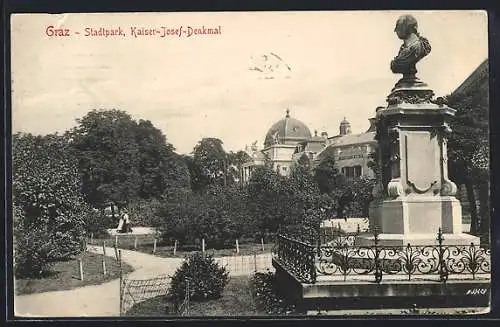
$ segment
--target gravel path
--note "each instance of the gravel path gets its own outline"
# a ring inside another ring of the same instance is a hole
[[[49,292],[34,294],[15,296],[14,303],[15,315],[26,317],[74,317],[91,316],[95,317],[104,316],[119,316],[119,280],[117,279],[103,284],[87,286],[71,290]],[[147,279],[162,275],[172,275],[182,262],[182,258],[164,258],[130,250],[122,250],[122,260],[132,266],[135,270],[127,275],[126,279]],[[254,256],[242,257],[231,259],[231,257],[217,260],[222,263],[227,264],[231,275],[243,275],[249,273],[236,264],[240,262],[251,262]],[[89,245],[88,250],[92,252],[102,254],[102,247]],[[257,260],[263,264],[270,260],[270,254],[258,256]],[[106,248],[106,256],[114,256],[114,248]]]

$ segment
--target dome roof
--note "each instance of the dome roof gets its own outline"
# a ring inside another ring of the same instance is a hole
[[[286,117],[273,124],[267,133],[265,139],[264,146],[267,147],[275,143],[276,138],[280,144],[295,144],[299,142],[307,140],[311,138],[311,133],[308,127],[302,122],[296,119],[290,117],[289,110],[287,110]]]

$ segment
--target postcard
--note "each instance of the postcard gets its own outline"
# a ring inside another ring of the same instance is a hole
[[[11,40],[12,166],[14,317],[162,317],[167,318],[286,317],[365,315],[439,315],[488,313],[491,293],[489,130],[488,20],[486,11],[312,11],[11,14]]]

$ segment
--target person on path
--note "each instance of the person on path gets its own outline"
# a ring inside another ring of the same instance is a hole
[[[121,231],[122,233],[126,233],[131,232],[130,223],[130,221],[128,213],[126,209],[123,209],[123,213],[122,217],[123,223]]]

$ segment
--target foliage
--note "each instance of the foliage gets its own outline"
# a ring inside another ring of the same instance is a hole
[[[453,130],[448,140],[449,174],[451,179],[459,185],[464,184],[466,186],[471,217],[471,233],[485,235],[489,234],[490,223],[489,188],[490,181],[489,160],[489,87],[479,87],[467,93],[453,94],[447,97],[447,103],[457,111],[451,122],[450,126]],[[476,205],[475,189],[478,189],[480,207],[478,212]]]
[[[226,153],[223,148],[221,140],[216,138],[203,138],[195,147],[193,153],[193,168],[192,172],[195,173],[192,175],[193,181],[193,190],[202,190],[211,185],[215,185],[222,186],[227,184],[227,162]]]
[[[451,127],[453,131],[449,137],[448,142],[448,150],[450,174],[458,184],[463,184],[469,174],[473,174],[474,178],[489,179],[488,175],[489,171],[489,113],[488,94],[487,90],[481,90],[468,94],[464,94],[450,95],[447,99],[450,106],[457,110],[451,122]]]
[[[287,303],[286,297],[278,295],[278,291],[276,277],[274,273],[268,272],[266,273],[255,273],[251,281],[252,289],[252,293],[259,309],[260,309],[271,315],[276,315],[295,314],[295,306],[291,303]]]
[[[257,229],[259,234],[263,235],[269,232],[276,232],[281,220],[279,212],[284,203],[280,202],[279,191],[283,179],[273,170],[269,167],[265,166],[260,166],[255,168],[250,178],[247,186],[248,198],[248,207],[249,213],[252,222]]]
[[[161,221],[158,215],[158,211],[161,205],[162,201],[157,199],[153,198],[151,199],[140,199],[132,200],[127,207],[131,225],[134,226],[141,226],[156,227],[160,225]]]
[[[323,153],[318,163],[314,169],[314,178],[321,192],[329,194],[333,193],[337,191],[342,188],[345,184],[345,179],[343,175],[339,173],[335,163],[335,155],[332,148],[327,148]]]
[[[214,138],[202,138],[194,148],[192,157],[185,156],[185,160],[189,167],[192,178],[192,189],[195,191],[204,191],[207,187],[214,186],[232,186],[238,184],[240,180],[240,172],[243,164],[251,159],[249,155],[244,151],[232,152],[226,153],[223,147],[223,143],[220,139]]]
[[[41,262],[37,263],[32,261],[51,261],[68,258],[82,250],[82,242],[85,235],[86,219],[92,210],[85,202],[80,192],[81,184],[75,160],[68,150],[68,141],[66,137],[57,135],[35,136],[28,134],[15,134],[13,138],[13,197],[16,219],[15,229],[16,239],[16,272],[21,275],[30,274],[40,275],[46,266]]]
[[[328,194],[335,206],[332,211],[336,211],[337,217],[368,217],[369,204],[372,200],[372,190],[376,183],[376,178],[368,178],[363,176],[359,177],[346,179],[344,175],[340,174],[335,164],[335,156],[333,151],[328,151],[322,155],[318,164],[314,170],[314,178],[321,192]],[[371,153],[370,168],[374,170],[376,176],[379,176],[376,153]]]
[[[189,256],[177,270],[172,277],[171,284],[168,294],[175,302],[180,303],[184,300],[186,293],[186,280],[189,280],[189,301],[203,301],[220,298],[225,287],[229,280],[229,273],[225,268],[218,265],[214,258],[210,255],[205,255],[200,252],[195,252]]]
[[[143,120],[134,121],[130,115],[123,111],[114,110],[93,110],[81,119],[77,120],[78,125],[68,133],[72,140],[72,148],[79,161],[79,167],[83,182],[83,192],[87,200],[96,207],[101,208],[110,203],[114,203],[121,207],[138,198],[142,199],[159,198],[168,187],[179,187],[189,185],[189,179],[188,170],[181,158],[175,154],[173,146],[167,142],[165,137],[160,130],[153,126],[151,122]]]
[[[135,135],[139,158],[138,167],[138,171],[142,181],[141,187],[139,191],[140,198],[145,199],[157,198],[169,188],[186,187],[190,184],[189,177],[189,172],[187,167],[182,160],[181,157],[174,152],[174,147],[169,143],[167,143],[166,138],[160,130],[152,125],[151,121],[140,120],[137,124]]]
[[[286,227],[288,232],[303,236],[310,235],[319,228],[319,224],[330,212],[334,205],[331,198],[321,193],[315,182],[308,160],[299,160],[293,168],[289,177],[280,176],[269,167],[257,167],[250,179],[248,186],[249,212],[252,217],[252,221],[257,225],[261,233],[268,232],[276,232],[280,226]]]
[[[14,270],[16,278],[29,277],[41,277],[49,270],[51,263],[46,259],[51,257],[54,250],[51,245],[47,240],[51,240],[51,233],[42,225],[31,228],[25,227],[23,221],[24,215],[21,208],[15,206],[13,211],[14,213],[14,242],[15,246],[14,251]]]
[[[357,177],[349,180],[344,189],[343,194],[341,198],[342,204],[341,204],[345,211],[344,214],[345,217],[369,217],[369,204],[373,199],[372,192],[374,185],[375,187],[376,180],[374,179],[363,177]]]
[[[240,172],[242,168],[243,164],[251,160],[251,158],[245,151],[241,151],[235,152],[230,151],[227,155],[228,169],[228,176],[227,185],[234,185],[240,182]]]
[[[228,187],[212,186],[202,193],[195,193],[188,190],[180,190],[167,196],[169,201],[165,201],[159,209],[158,214],[161,219],[161,231],[164,242],[170,242],[177,240],[184,244],[198,244],[205,238],[206,245],[212,248],[221,248],[233,243],[235,239],[245,235],[251,235],[254,231],[249,223],[246,205],[246,192],[236,187]]]
[[[95,237],[107,236],[107,229],[116,228],[117,223],[111,217],[106,215],[103,210],[91,209],[88,213],[85,218],[85,226],[86,234],[89,235],[92,233]]]

